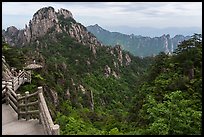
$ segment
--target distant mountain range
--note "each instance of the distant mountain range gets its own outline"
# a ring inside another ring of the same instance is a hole
[[[171,38],[169,34],[163,34],[162,36],[158,37],[152,37],[154,38],[144,36],[131,34],[131,35],[124,34],[117,32],[111,32],[107,30],[104,29],[97,24],[93,25],[87,26],[87,30],[95,35],[99,41],[100,40],[103,44],[113,46],[117,44],[122,46],[121,47],[125,50],[126,50],[130,52],[134,55],[143,57],[146,56],[150,56],[158,54],[160,52],[172,53],[177,47],[180,41],[181,42],[190,38],[190,36],[176,35],[172,38]]]
[[[137,27],[121,26],[116,26],[114,27],[110,27],[112,28],[106,27],[102,27],[105,28],[107,30],[115,32],[118,32],[123,33],[129,35],[131,34],[144,36],[149,37],[158,37],[163,35],[164,34],[168,34],[172,37],[176,36],[177,35],[190,36],[194,34],[195,33],[202,33],[202,28],[196,27],[172,27],[162,28],[146,27]]]

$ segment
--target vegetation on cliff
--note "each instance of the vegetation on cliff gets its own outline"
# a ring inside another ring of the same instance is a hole
[[[31,85],[26,85],[21,88],[21,92],[29,90],[35,90],[37,86],[41,85],[50,89],[45,92],[51,113],[56,123],[60,124],[61,134],[108,134],[112,135],[117,134],[201,134],[202,98],[202,40],[201,35],[196,34],[190,39],[181,43],[175,53],[172,56],[161,53],[155,57],[143,58],[143,59],[130,55],[132,62],[127,66],[122,66],[114,67],[112,59],[117,61],[116,55],[110,54],[106,47],[98,47],[96,57],[91,51],[88,45],[83,45],[77,42],[68,36],[64,37],[58,36],[58,41],[53,40],[46,36],[40,41],[40,45],[35,44],[19,48],[15,47],[9,47],[4,41],[2,44],[2,50],[7,62],[11,66],[21,69],[25,62],[31,57],[35,58],[37,63],[44,63],[44,69],[33,71],[33,80]],[[113,76],[105,77],[104,70],[105,65],[111,66],[110,68],[119,74],[119,79]],[[53,102],[53,97],[51,91],[57,94]]]

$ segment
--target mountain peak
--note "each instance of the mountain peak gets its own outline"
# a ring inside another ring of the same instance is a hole
[[[11,45],[17,45],[21,46],[29,44],[33,42],[36,42],[41,36],[41,38],[47,34],[52,35],[52,39],[53,39],[57,40],[55,36],[57,36],[55,34],[59,33],[63,33],[68,35],[73,38],[78,42],[84,44],[91,45],[92,47],[98,45],[102,45],[96,38],[96,37],[90,34],[82,24],[76,22],[73,17],[72,13],[68,10],[62,8],[57,11],[52,7],[45,7],[40,9],[33,15],[33,16],[32,20],[30,20],[28,25],[25,25],[25,29],[21,30],[11,27],[5,31],[3,31],[3,35],[8,43]],[[10,37],[14,35],[16,37]]]
[[[69,17],[73,18],[73,16],[71,12],[69,10],[61,8],[62,9],[58,9],[58,12],[55,12],[55,9],[53,7],[49,6],[50,7],[44,7],[38,10],[33,16],[33,20],[38,19],[47,19],[45,18],[50,19],[56,18],[57,15],[63,15],[64,18],[69,18]]]
[[[97,24],[94,25],[91,25],[86,27],[91,27],[99,29],[104,29],[102,27]]]
[[[101,27],[97,24],[94,24],[96,25],[92,25],[95,27]]]
[[[49,17],[50,12],[51,13],[54,13],[55,12],[54,8],[50,6],[51,7],[44,7],[38,10],[33,16],[33,18],[42,17],[39,19],[43,19],[44,18]]]
[[[104,29],[100,26],[98,24],[95,24],[95,25],[90,25],[90,26],[87,26],[88,31],[92,32],[95,35],[95,33],[93,32],[92,31],[95,31],[96,33],[105,33],[108,32],[107,30]],[[91,29],[92,31],[90,31]]]
[[[73,16],[71,12],[69,10],[61,8],[61,9],[58,10],[58,13],[65,16],[63,17],[65,18],[69,18],[69,17],[73,18]]]

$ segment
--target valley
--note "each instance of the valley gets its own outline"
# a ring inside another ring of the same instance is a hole
[[[113,33],[103,29],[97,25],[87,28],[82,24],[76,21],[70,11],[62,8],[57,11],[52,7],[44,7],[35,12],[28,25],[23,29],[18,29],[14,26],[9,27],[5,30],[2,30],[2,54],[5,58],[7,64],[2,65],[2,79],[6,80],[9,78],[11,66],[21,71],[27,64],[34,61],[44,67],[32,71],[32,82],[19,88],[19,93],[23,93],[27,91],[34,92],[39,86],[43,86],[45,90],[44,95],[54,122],[60,125],[60,134],[63,135],[181,135],[185,134],[194,135],[200,135],[202,130],[201,120],[202,116],[202,34],[197,34],[187,37],[178,35],[172,38],[168,35],[153,38],[138,36],[131,36],[118,33]]]

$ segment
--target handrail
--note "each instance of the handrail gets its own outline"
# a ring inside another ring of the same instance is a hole
[[[60,133],[59,125],[58,124],[54,124],[48,108],[44,97],[43,94],[43,89],[42,87],[38,87],[38,90],[30,95],[28,91],[26,93],[25,91],[25,96],[21,96],[20,94],[16,94],[15,92],[27,79],[27,83],[31,81],[31,72],[22,71],[19,74],[16,78],[13,78],[13,79],[6,82],[7,81],[3,82],[2,80],[2,101],[4,101],[5,100],[7,105],[10,104],[10,105],[15,111],[18,115],[18,119],[24,118],[27,120],[31,119],[32,118],[38,118],[40,123],[42,123],[45,132],[49,135],[59,135]],[[34,98],[37,100],[33,101],[30,101],[30,98]],[[20,80],[20,78],[22,79],[23,77],[23,80]],[[31,107],[32,109],[32,110],[30,109]],[[34,107],[37,106],[39,107]]]
[[[42,87],[38,87],[38,90],[30,95],[28,91],[27,91],[25,96],[21,96],[19,93],[17,96],[18,103],[22,100],[24,101],[21,101],[26,103],[24,103],[18,104],[18,117],[19,119],[23,117],[23,115],[26,119],[26,120],[30,119],[32,114],[38,114],[38,118],[40,123],[42,123],[45,133],[49,135],[59,135],[60,133],[59,126],[58,124],[54,124],[48,108],[47,105],[47,104],[43,95],[43,89]],[[33,106],[37,105],[38,103],[38,109],[34,110],[32,110],[28,109],[28,106]],[[33,97],[37,97],[37,100],[33,102],[29,102],[28,99]],[[25,111],[21,111],[22,108],[25,108]]]
[[[4,85],[2,87],[2,95],[3,97],[6,92],[6,87],[8,86]]]
[[[5,97],[2,98],[2,102],[3,101],[5,100],[7,105],[10,104],[10,105],[17,113],[17,108],[18,102],[16,97],[16,93],[10,88],[7,86],[5,88]]]
[[[7,86],[6,88],[10,91],[10,93],[14,94],[12,95],[16,97],[17,95],[11,88]]]
[[[47,134],[52,135],[58,135],[60,134],[59,125],[57,124],[53,125],[55,124],[53,122],[49,111],[44,97],[43,94],[43,89],[42,87],[38,87],[39,99],[39,104],[40,116],[40,120],[42,123],[47,133]]]
[[[25,96],[21,97],[21,95],[19,94],[17,95],[18,105],[18,119],[22,118],[24,114],[26,119],[26,120],[30,120],[28,119],[39,117],[37,116],[32,116],[29,114],[34,114],[38,111],[38,107],[33,107],[36,106],[38,104],[38,100],[33,101],[29,101],[29,99],[34,97],[35,99],[39,99],[35,96],[34,95],[38,95],[37,94],[29,94],[28,90],[26,93],[25,91]],[[30,106],[32,106],[32,110],[31,108]],[[22,111],[20,110],[25,109]],[[31,95],[33,96],[29,96]]]
[[[38,92],[34,92],[36,93],[28,94],[27,98],[28,97],[28,98],[31,97],[35,96],[39,93]],[[22,96],[17,99],[20,100],[21,100],[26,98],[26,96]]]
[[[20,86],[20,85],[26,82],[29,82],[30,84],[31,80],[31,72],[21,71],[20,69],[18,76],[17,77],[13,77],[10,81],[9,79],[8,82],[7,82],[9,86],[12,86],[12,88],[15,92]]]

